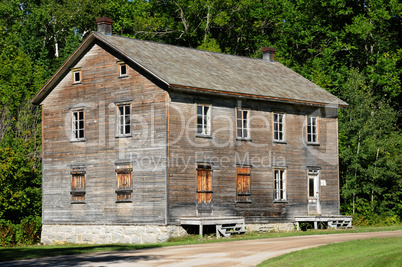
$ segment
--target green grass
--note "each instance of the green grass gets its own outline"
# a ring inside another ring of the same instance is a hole
[[[387,238],[359,240],[352,241],[327,245],[316,248],[308,249],[287,254],[265,261],[257,266],[259,267],[268,266],[354,266],[402,266],[402,237],[396,237],[394,238]]]
[[[14,260],[36,258],[52,256],[65,255],[82,254],[96,252],[118,251],[160,247],[206,243],[219,242],[228,242],[238,240],[244,240],[283,237],[309,235],[332,234],[345,233],[368,232],[402,230],[402,225],[397,226],[379,227],[356,227],[351,230],[335,230],[331,229],[325,230],[312,230],[304,232],[299,231],[289,232],[277,232],[263,233],[253,232],[240,235],[235,235],[231,237],[216,239],[214,235],[205,236],[202,238],[196,235],[190,235],[179,238],[172,238],[169,242],[149,244],[135,244],[137,245],[123,244],[97,245],[85,245],[69,244],[46,246],[41,245],[12,247],[0,248],[0,261],[9,261]]]

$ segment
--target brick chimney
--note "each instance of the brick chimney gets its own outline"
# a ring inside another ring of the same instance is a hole
[[[275,60],[275,51],[276,51],[274,47],[264,47],[263,49],[262,47],[263,59],[265,60],[269,60],[267,61],[274,62]]]
[[[105,17],[101,17],[96,20],[97,26],[97,31],[102,33],[106,35],[112,35],[112,27],[113,21],[111,18]]]

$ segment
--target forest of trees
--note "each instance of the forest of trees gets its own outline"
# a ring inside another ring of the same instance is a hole
[[[381,218],[396,220],[402,219],[402,144],[401,121],[402,65],[402,3],[398,0],[336,0],[326,1],[304,0],[128,0],[32,0],[28,1],[0,0],[0,220],[8,220],[17,223],[28,216],[41,216],[41,108],[29,103],[35,94],[88,35],[96,29],[95,19],[104,16],[113,18],[113,34],[201,49],[251,57],[261,57],[261,47],[272,46],[277,49],[275,59],[347,102],[350,106],[339,113],[341,213],[354,214],[363,221],[372,223]]]

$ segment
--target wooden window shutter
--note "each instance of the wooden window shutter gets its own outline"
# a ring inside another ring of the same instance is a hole
[[[236,169],[236,179],[237,187],[236,185],[237,197],[237,201],[240,202],[250,202],[251,200],[251,181],[250,183],[251,175],[251,170],[250,166],[238,166]]]
[[[117,178],[117,187],[116,191],[117,195],[117,202],[122,202],[131,201],[132,197],[132,170],[133,170],[131,165],[126,165],[122,166],[118,166],[116,170]]]
[[[211,166],[203,165],[198,165],[197,170],[197,193],[198,203],[210,203],[212,198],[212,181],[211,177],[212,171]]]
[[[85,200],[86,181],[85,180],[86,176],[86,172],[84,168],[80,167],[76,168],[73,168],[70,173],[71,175],[71,190],[70,194],[72,195],[72,202],[84,202]]]

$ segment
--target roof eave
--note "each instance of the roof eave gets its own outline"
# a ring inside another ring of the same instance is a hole
[[[339,103],[329,103],[309,101],[293,99],[288,98],[284,98],[269,96],[249,94],[234,92],[225,91],[210,89],[202,88],[198,88],[180,85],[171,84],[168,88],[172,89],[189,92],[195,92],[200,93],[217,95],[226,96],[233,96],[250,99],[255,99],[268,101],[285,103],[296,104],[315,106],[325,107],[331,105],[335,106],[339,108],[347,108],[348,104],[343,101],[339,99]]]

